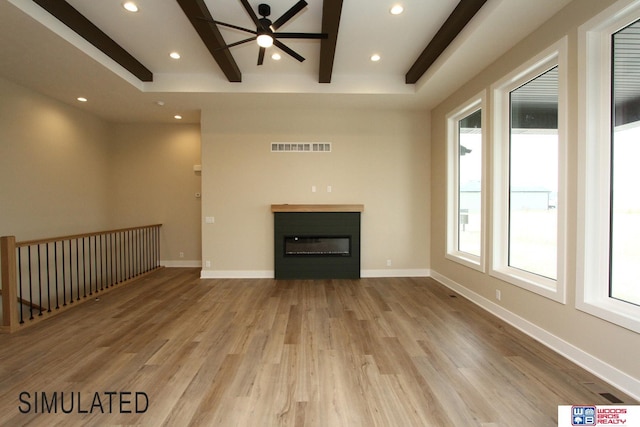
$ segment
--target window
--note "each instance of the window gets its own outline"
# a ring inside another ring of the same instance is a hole
[[[494,86],[493,90],[495,109],[495,148],[493,230],[493,259],[491,274],[506,281],[560,302],[564,302],[565,216],[566,204],[564,199],[565,147],[565,102],[566,39],[564,39]]]
[[[640,306],[640,286],[637,281],[640,256],[640,200],[638,164],[640,157],[640,67],[640,19],[612,35],[612,80],[613,86],[611,156],[611,203],[610,291],[610,297]]]
[[[640,333],[640,287],[637,280],[637,266],[640,259],[640,193],[637,186],[640,176],[637,165],[640,153],[640,42],[640,3],[616,4],[580,28],[579,77],[579,109],[578,209],[577,308],[586,312]]]
[[[483,271],[484,219],[484,178],[483,117],[484,96],[480,95],[448,116],[448,228],[447,257],[475,269]]]
[[[509,174],[508,266],[526,271],[555,280],[557,276],[557,209],[558,177],[558,68],[557,66],[510,92]]]

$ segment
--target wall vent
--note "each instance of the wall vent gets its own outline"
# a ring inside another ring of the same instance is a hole
[[[317,152],[331,152],[331,143],[288,143],[273,142],[271,145],[271,152],[306,152],[310,153]]]

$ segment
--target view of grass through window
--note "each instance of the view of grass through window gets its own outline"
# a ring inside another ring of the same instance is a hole
[[[640,71],[639,65],[640,49],[638,43],[630,43],[630,39],[640,39],[640,20],[613,34],[613,82],[614,128],[612,133],[611,200],[610,297],[640,305],[640,284],[638,280],[638,265],[640,261],[640,194],[638,183],[640,176],[638,165],[640,158]]]
[[[459,161],[458,165],[459,179],[458,204],[459,208],[458,217],[458,251],[467,253],[477,256],[481,256],[481,211],[482,189],[481,185],[482,173],[482,142],[481,119],[481,109],[458,121]]]
[[[509,234],[508,265],[523,270],[552,279],[557,279],[557,240],[558,150],[558,69],[555,67],[516,89],[510,93],[510,114],[509,169]]]

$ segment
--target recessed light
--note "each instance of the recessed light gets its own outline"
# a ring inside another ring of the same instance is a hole
[[[130,1],[123,3],[123,6],[127,11],[132,12],[138,12],[139,8],[138,7],[134,2]]]
[[[183,117],[180,115],[176,115],[173,117],[177,120],[181,120]]]
[[[181,57],[181,55],[177,52],[172,52],[168,55],[172,58],[175,59],[180,59]]]
[[[390,10],[390,13],[393,15],[398,15],[402,13],[403,13],[404,9],[402,5],[397,4],[393,6],[392,6]]]
[[[380,61],[381,57],[379,54],[373,54],[370,58],[371,61],[375,62]]]
[[[278,53],[274,53],[271,57],[272,59],[277,61],[281,59],[281,55]]]
[[[83,97],[79,97],[76,99],[80,102],[86,102],[88,101],[87,98]]]

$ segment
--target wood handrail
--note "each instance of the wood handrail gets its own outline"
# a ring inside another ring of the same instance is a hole
[[[50,243],[59,241],[64,240],[70,240],[101,235],[113,233],[129,231],[141,229],[155,227],[159,227],[163,224],[152,224],[150,225],[132,227],[117,229],[108,230],[96,232],[72,235],[62,236],[43,239],[39,239],[19,242],[14,243],[16,247],[21,247],[33,245]]]

